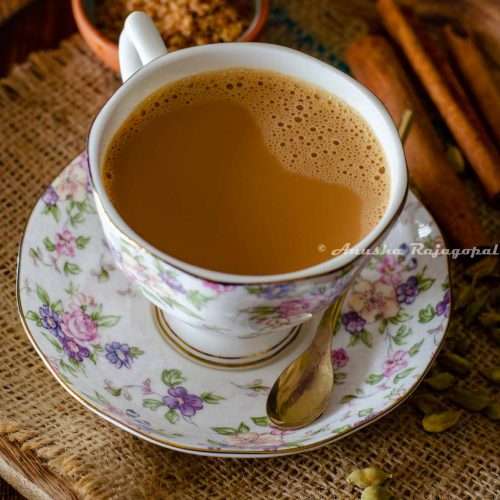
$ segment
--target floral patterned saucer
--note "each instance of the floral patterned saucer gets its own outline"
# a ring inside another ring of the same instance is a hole
[[[115,268],[112,257],[106,245],[90,192],[84,157],[80,156],[61,173],[38,201],[28,222],[20,248],[18,272],[18,302],[21,319],[31,342],[51,372],[69,393],[85,406],[114,424],[140,437],[169,448],[204,455],[223,455],[236,457],[281,455],[313,449],[347,435],[385,415],[406,399],[421,381],[440,348],[449,322],[450,300],[448,265],[446,256],[431,257],[430,252],[413,255],[415,248],[431,249],[443,244],[441,233],[428,212],[411,193],[400,219],[388,238],[383,255],[375,255],[349,292],[332,346],[332,359],[335,369],[335,385],[333,397],[325,414],[309,427],[293,431],[283,431],[270,424],[265,411],[266,396],[275,379],[286,365],[304,349],[318,322],[317,316],[306,323],[290,346],[268,364],[237,371],[222,370],[199,365],[175,351],[161,333],[152,307]]]

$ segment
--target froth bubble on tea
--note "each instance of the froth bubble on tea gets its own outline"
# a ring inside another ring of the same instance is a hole
[[[231,69],[200,74],[173,82],[151,95],[134,110],[112,139],[105,158],[103,176],[106,189],[116,210],[137,233],[160,249],[179,259],[214,270],[243,274],[272,274],[292,271],[322,262],[329,257],[329,252],[318,252],[318,245],[323,244],[329,250],[356,243],[376,225],[385,212],[389,196],[390,182],[386,160],[380,144],[364,119],[344,102],[324,90],[278,73],[246,69]]]

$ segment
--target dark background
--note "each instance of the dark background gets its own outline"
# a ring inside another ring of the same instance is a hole
[[[0,45],[1,49],[0,66],[0,76],[6,75],[14,64],[24,61],[31,51],[55,48],[61,39],[76,31],[71,11],[71,0],[32,0],[30,3],[0,24]],[[0,500],[4,500],[4,497],[0,496]]]

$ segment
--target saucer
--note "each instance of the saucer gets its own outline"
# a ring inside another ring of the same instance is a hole
[[[38,201],[27,223],[19,253],[17,292],[20,317],[29,339],[53,375],[70,394],[85,406],[115,425],[151,442],[173,449],[201,455],[241,457],[261,457],[291,454],[317,448],[346,436],[382,417],[407,399],[425,375],[442,345],[449,321],[450,307],[449,275],[447,256],[431,256],[431,250],[443,244],[441,232],[424,206],[410,192],[402,215],[387,239],[380,255],[374,255],[348,293],[332,344],[332,360],[335,371],[334,393],[327,409],[320,419],[303,429],[285,432],[270,424],[265,409],[267,393],[280,372],[308,345],[320,318],[312,317],[283,351],[266,364],[235,370],[227,370],[201,365],[187,357],[167,341],[154,308],[117,270],[104,238],[89,188],[86,159],[82,153],[59,175]]]

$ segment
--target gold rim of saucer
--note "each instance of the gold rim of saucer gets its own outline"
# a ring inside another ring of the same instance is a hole
[[[162,310],[153,304],[153,316],[157,327],[162,335],[170,343],[188,358],[199,363],[228,369],[235,368],[241,368],[255,365],[266,362],[278,355],[292,343],[296,338],[300,330],[302,325],[297,325],[290,330],[286,337],[270,348],[249,355],[236,357],[220,356],[207,353],[200,350],[188,343],[180,337],[168,322]],[[215,359],[226,360],[241,360],[241,362],[227,363],[220,361],[215,361]],[[207,359],[202,356],[206,356],[213,359]],[[192,351],[200,354],[201,356],[196,355]]]

